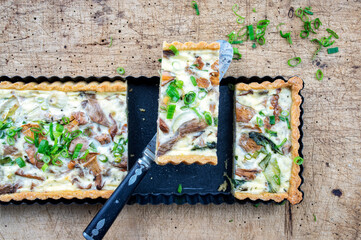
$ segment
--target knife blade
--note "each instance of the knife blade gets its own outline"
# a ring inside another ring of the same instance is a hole
[[[155,134],[146,147],[143,152],[143,156],[137,160],[127,175],[104,205],[99,211],[84,231],[83,234],[84,238],[88,240],[93,240],[102,239],[118,215],[129,199],[131,195],[151,167],[155,159],[156,144],[157,134]],[[219,81],[221,81],[231,62],[233,57],[233,48],[229,42],[222,40],[217,40],[220,44],[219,69],[220,72]]]

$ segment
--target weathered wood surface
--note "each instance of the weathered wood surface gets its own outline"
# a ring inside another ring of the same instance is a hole
[[[298,206],[260,205],[257,209],[250,204],[241,205],[151,206],[127,206],[107,235],[108,239],[361,239],[361,193],[361,162],[360,158],[361,130],[361,106],[360,55],[361,1],[312,1],[313,12],[324,23],[317,37],[326,36],[325,27],[330,27],[341,36],[335,45],[339,47],[340,53],[329,56],[324,49],[313,62],[310,58],[317,47],[308,40],[300,39],[298,34],[303,25],[299,18],[288,18],[290,8],[304,7],[311,2],[291,1],[239,1],[241,15],[245,15],[248,23],[253,23],[266,17],[271,21],[267,31],[265,45],[252,50],[250,41],[238,47],[243,55],[242,60],[233,63],[226,75],[239,76],[273,76],[282,75],[286,77],[298,75],[305,80],[304,97],[304,174],[305,182],[302,187],[305,194],[305,200]],[[162,40],[192,41],[226,39],[226,34],[239,28],[231,9],[235,1],[198,0],[201,16],[196,16],[188,1],[70,1],[0,1],[0,75],[41,76],[114,76],[116,67],[123,66],[127,75],[140,76],[157,76],[160,65],[157,60],[161,54]],[[10,206],[0,207],[0,239],[80,239],[82,231],[101,206],[34,205],[30,206]],[[281,22],[287,23],[281,29],[293,31],[293,45],[289,46],[277,33],[276,25]],[[295,68],[288,67],[287,60],[296,56],[302,57],[302,64]],[[322,82],[315,80],[315,72],[320,67],[326,76]],[[113,37],[113,46],[108,48],[110,37]],[[317,217],[316,223],[313,214]]]

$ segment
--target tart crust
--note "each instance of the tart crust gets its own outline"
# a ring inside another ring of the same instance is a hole
[[[0,82],[0,89],[29,90],[58,91],[70,92],[77,91],[85,91],[108,92],[122,92],[126,91],[127,87],[126,83],[120,81],[110,82],[108,81],[100,83],[96,82],[92,82],[88,83],[84,82],[80,82],[76,83],[72,82],[67,82],[63,83],[58,81],[53,83],[45,82],[39,84],[34,82],[27,83],[19,82],[12,83],[8,81]],[[27,200],[33,200],[38,199],[42,200],[51,199],[58,199],[62,198],[67,199],[72,199],[74,198],[79,199],[92,198],[90,199],[103,198],[109,198],[113,192],[113,190],[62,190],[64,191],[44,192],[25,192],[5,194],[0,195],[0,201],[4,202],[8,202],[12,200],[18,201]]]
[[[303,87],[303,82],[301,78],[296,76],[291,78],[286,82],[282,80],[277,80],[271,83],[267,81],[262,83],[254,83],[246,84],[240,83],[236,85],[236,89],[239,90],[264,89],[272,89],[290,87],[292,96],[291,117],[290,123],[291,127],[292,145],[291,154],[293,159],[298,156],[300,132],[298,128],[300,124],[300,106],[302,102],[301,95],[300,97],[299,92]],[[291,172],[290,185],[288,193],[262,193],[258,194],[235,192],[234,195],[236,198],[241,200],[249,198],[249,199],[254,200],[260,199],[265,201],[269,200],[273,200],[277,202],[281,202],[285,199],[289,200],[291,204],[295,204],[299,203],[302,199],[302,193],[298,189],[301,183],[301,179],[299,175],[300,170],[300,166],[293,162]]]

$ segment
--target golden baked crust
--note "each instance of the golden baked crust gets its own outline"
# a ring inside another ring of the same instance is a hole
[[[176,42],[177,41],[170,43],[164,42],[163,45],[163,50],[169,50],[169,47],[172,45],[176,47],[178,51],[179,50],[207,50],[205,49],[212,50],[219,50],[220,48],[220,44],[216,42],[211,43],[209,44],[205,42],[201,42],[197,43],[189,42],[184,43]]]
[[[197,164],[203,165],[208,163],[212,165],[216,165],[217,163],[217,158],[216,156],[212,156],[192,155],[174,156],[170,156],[164,155],[166,156],[161,156],[156,159],[157,164],[162,165],[164,165],[168,163],[175,165],[182,163],[188,165],[196,163]]]
[[[46,82],[40,83],[39,84],[34,82],[27,83],[19,82],[13,83],[6,81],[2,81],[4,82],[0,82],[0,89],[28,90],[59,91],[69,92],[78,91],[85,91],[108,92],[122,92],[126,91],[127,87],[126,83],[121,81],[111,82],[106,81],[101,83],[95,82],[88,83],[84,82],[80,82],[76,83],[72,82],[67,82],[63,83],[59,82],[50,83]],[[63,190],[65,191],[43,192],[23,192],[4,194],[0,195],[0,201],[4,202],[8,202],[12,200],[18,201],[27,200],[33,200],[38,199],[42,200],[51,199],[58,199],[62,198],[67,199],[71,199],[75,198],[80,199],[88,198],[95,199],[100,197],[103,198],[109,198],[113,192],[113,190]]]
[[[239,90],[264,89],[272,89],[289,87],[291,89],[292,99],[292,103],[290,115],[291,115],[290,126],[291,124],[291,134],[292,138],[291,140],[292,146],[291,153],[293,158],[298,157],[300,132],[298,128],[300,124],[300,106],[302,102],[301,95],[300,97],[299,92],[303,86],[303,82],[301,78],[295,76],[290,79],[286,82],[282,80],[277,80],[273,82],[252,83],[248,84],[240,83],[236,85],[236,89]],[[285,199],[289,200],[291,204],[295,204],[299,203],[302,199],[302,193],[298,189],[301,183],[301,179],[299,175],[300,170],[300,166],[293,162],[291,172],[290,185],[288,193],[266,193],[256,194],[236,192],[234,194],[235,198],[242,200],[248,198],[252,200],[256,200],[259,199],[267,201],[268,200],[273,200],[277,202],[281,202]]]
[[[58,81],[51,83],[47,82],[37,83],[33,82],[27,83],[20,82],[12,83],[8,81],[0,82],[0,89],[28,90],[37,90],[52,91],[52,90],[68,92],[79,91],[86,91],[109,92],[121,92],[126,91],[126,83],[119,81],[112,82],[106,81],[101,83],[95,82],[85,83],[87,82],[76,82],[78,83],[71,82],[67,82],[63,83]]]

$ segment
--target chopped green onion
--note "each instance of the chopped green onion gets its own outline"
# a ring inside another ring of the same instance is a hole
[[[78,143],[75,147],[74,152],[72,156],[72,159],[74,159],[78,157],[80,153],[80,151],[83,146],[83,144],[82,143]]]
[[[313,214],[314,222],[318,221],[317,220],[316,216],[317,215]]]
[[[176,107],[176,105],[170,104],[169,106],[168,104],[167,110],[167,114],[166,118],[168,119],[172,119],[174,115]]]
[[[256,44],[254,43],[253,42],[252,48],[256,48]]]
[[[281,183],[279,175],[274,175],[273,178],[277,185],[280,185]]]
[[[199,15],[199,11],[198,6],[196,1],[192,1],[192,6],[196,11],[196,15]]]
[[[265,44],[265,40],[264,36],[261,36],[257,38],[257,43],[260,45],[264,45]]]
[[[243,41],[232,41],[231,44],[239,44],[243,43]]]
[[[322,38],[320,42],[321,42],[322,46],[327,47],[332,46],[335,41],[330,42],[330,41],[332,37],[332,36],[331,34],[328,38],[324,37]]]
[[[25,136],[24,139],[27,143],[32,144],[34,144],[34,139],[31,138],[27,136]]]
[[[86,159],[87,155],[91,152],[90,151],[88,148],[83,155],[83,156],[79,158],[81,159]]]
[[[41,141],[38,148],[38,152],[42,154],[45,154],[47,152],[49,144],[47,140],[46,141],[45,139]]]
[[[189,108],[194,111],[199,118],[199,119],[203,119],[203,116],[199,113],[195,107],[191,107],[193,108]]]
[[[261,110],[259,113],[260,116],[265,116],[265,115]]]
[[[49,132],[51,140],[54,141],[55,140],[53,132],[53,123],[51,122],[49,126]]]
[[[323,45],[318,39],[312,39],[311,42],[315,42],[319,44],[319,47],[314,54],[312,58],[313,60],[315,58],[318,53],[321,49]]]
[[[161,58],[157,60],[159,61],[157,62],[160,62],[161,64],[162,60]]]
[[[161,113],[162,112],[166,112],[166,107],[162,106],[160,106]]]
[[[179,192],[177,193],[182,193],[182,185],[180,183],[177,190]]]
[[[237,38],[239,37],[242,41],[246,41],[247,40],[249,35],[247,29],[246,25],[245,27],[244,25],[237,33]],[[239,34],[244,30],[246,31],[242,34]]]
[[[19,157],[15,159],[15,161],[20,168],[25,167],[26,164],[24,160],[22,159],[24,158]]]
[[[63,163],[60,159],[56,158],[52,160],[52,164],[56,166],[61,166]]]
[[[313,15],[313,12],[310,11],[305,8],[304,13],[311,15]]]
[[[218,117],[214,117],[213,120],[215,126],[218,126]]]
[[[184,106],[180,107],[181,110],[184,111],[189,109],[189,106]]]
[[[316,72],[316,79],[320,81],[323,79],[323,73],[319,68]]]
[[[254,8],[251,10],[255,13],[256,13],[256,9]]]
[[[281,112],[281,116],[285,117],[289,116],[289,112],[285,110],[284,110]]]
[[[316,29],[318,29],[322,24],[322,23],[319,18],[316,18],[313,22],[315,30]]]
[[[48,155],[44,155],[42,158],[42,161],[45,163],[49,163],[51,159]]]
[[[205,98],[207,96],[208,92],[203,88],[201,88],[198,93],[198,98],[201,100]]]
[[[271,134],[269,135],[277,137],[277,132],[270,130],[266,128],[265,129],[266,133]]]
[[[240,24],[244,23],[244,20],[245,18],[237,14],[237,13],[239,9],[239,8],[238,4],[234,4],[232,8],[232,10],[237,17],[238,17],[236,21],[238,21],[236,22]]]
[[[44,173],[48,168],[49,167],[48,164],[44,163],[46,164],[42,164],[44,165],[41,167],[41,169]]]
[[[184,82],[181,80],[177,80],[176,79],[175,84],[177,87],[177,88],[182,89]]]
[[[234,47],[233,48],[233,54],[237,56],[238,54],[238,57],[235,57],[232,59],[237,60],[238,60],[242,58],[242,54],[240,54],[238,48]]]
[[[275,116],[271,115],[273,116],[269,116],[270,124],[273,125],[275,124]]]
[[[170,45],[169,49],[176,55],[174,56],[178,56],[179,55],[179,51],[177,49],[174,45]]]
[[[41,108],[42,110],[46,110],[49,109],[49,106],[46,104],[42,105]]]
[[[58,132],[60,132],[58,133],[63,132],[64,128],[64,126],[60,124],[57,124],[55,129],[57,133]]]
[[[109,43],[108,48],[110,48],[112,46],[113,42],[113,37],[110,37],[110,45]]]
[[[303,38],[303,39],[308,37],[309,35],[309,31],[307,30],[302,30],[300,33],[300,37]]]
[[[225,36],[229,37],[228,38],[228,42],[232,44],[235,40],[236,40],[237,36],[235,32],[236,31],[232,31],[232,32]]]
[[[63,116],[62,119],[63,124],[66,125],[70,123],[70,121],[69,117]]]
[[[195,77],[193,76],[191,76],[190,79],[193,85],[193,86],[197,86],[197,82]]]
[[[278,145],[277,144],[277,148],[280,148],[281,147],[286,143],[287,139],[288,138],[284,138],[282,142]]]
[[[102,154],[98,156],[98,160],[104,163],[108,161],[108,157],[106,155]]]
[[[331,34],[331,35],[337,39],[339,39],[339,36],[332,30],[328,28],[325,30]]]
[[[311,22],[309,21],[307,22],[305,22],[304,25],[304,29],[307,31],[309,31],[313,33],[318,34],[312,29]]]
[[[192,90],[191,92],[190,92],[186,94],[185,95],[184,100],[184,104],[187,105],[191,104],[195,101],[196,95]]]
[[[291,32],[290,32],[283,34],[283,33],[281,30],[280,33],[281,37],[286,38],[289,43],[292,44],[291,36]]]
[[[6,132],[7,136],[12,137],[13,137],[17,134],[16,133],[13,129],[7,129]]]
[[[288,129],[291,129],[290,123],[288,118],[285,118],[287,123]]]
[[[252,155],[249,153],[247,153],[244,158],[247,160],[248,160],[252,159]]]
[[[309,20],[309,19],[308,15],[304,14],[300,17],[303,22],[308,22]]]
[[[12,137],[7,137],[7,139],[6,139],[8,144],[10,145],[14,145],[15,143],[15,139]]]
[[[336,48],[331,48],[327,49],[328,54],[333,54],[338,52],[338,50],[339,52],[338,47],[334,47]]]
[[[203,113],[206,123],[209,125],[212,125],[212,117],[210,113],[206,111],[204,112]]]
[[[258,126],[261,127],[264,125],[263,120],[261,118],[257,117],[256,120]]]
[[[276,27],[277,31],[279,31],[279,27],[283,25],[285,25],[285,23],[279,23]]]
[[[171,102],[175,103],[180,99],[180,95],[177,89],[175,84],[170,84],[166,90],[167,95],[170,97],[171,101]]]
[[[300,64],[302,60],[301,59],[300,57],[296,57],[288,60],[288,65],[292,67],[295,67]],[[290,63],[293,61],[298,61],[294,64]]]
[[[303,14],[303,9],[302,8],[299,8],[295,11],[295,15],[301,18]]]
[[[122,67],[118,67],[116,70],[118,74],[123,75],[125,72],[124,68]]]
[[[253,25],[248,25],[247,27],[249,36],[250,38],[250,40],[254,40],[255,39]]]
[[[71,132],[70,133],[70,137],[71,139],[75,139],[76,138],[82,134],[82,131],[80,130],[76,130]]]
[[[304,160],[302,157],[298,156],[296,157],[295,157],[293,161],[298,165],[302,165]]]

